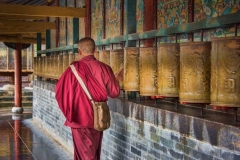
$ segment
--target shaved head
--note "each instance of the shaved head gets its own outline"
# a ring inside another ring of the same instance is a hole
[[[85,38],[80,39],[78,43],[78,47],[81,52],[85,54],[94,54],[95,48],[95,43],[93,39],[89,37],[85,37]]]

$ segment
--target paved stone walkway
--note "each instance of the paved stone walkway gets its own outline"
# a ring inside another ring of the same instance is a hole
[[[74,156],[70,153],[62,146],[60,144],[49,137],[37,127],[33,123],[31,118],[32,118],[31,108],[25,109],[23,116],[12,116],[11,109],[0,109],[0,160],[72,160]],[[15,119],[20,119],[22,120],[12,120]]]

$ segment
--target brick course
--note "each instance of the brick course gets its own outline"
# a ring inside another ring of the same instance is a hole
[[[237,127],[211,121],[193,116],[189,116],[179,113],[158,108],[132,102],[126,100],[109,98],[109,104],[111,112],[111,116],[112,120],[110,129],[104,132],[101,159],[110,159],[114,160],[131,159],[141,159],[152,160],[159,159],[163,160],[168,159],[176,159],[193,160],[197,159],[206,160],[216,160],[220,159],[225,160],[240,160],[240,129]],[[72,141],[70,129],[63,125],[65,120],[60,110],[54,97],[54,92],[55,84],[38,81],[34,81],[33,100],[33,118],[36,123],[52,135],[57,140],[65,146],[72,152]]]

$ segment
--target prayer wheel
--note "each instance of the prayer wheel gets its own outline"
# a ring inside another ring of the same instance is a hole
[[[38,66],[37,61],[37,57],[34,57],[34,74],[37,75],[38,73],[37,72]]]
[[[219,106],[234,107],[240,107],[240,51],[240,37],[229,37],[225,38],[216,38],[212,39],[211,63],[211,105]]]
[[[71,52],[69,52],[69,66],[74,60],[75,62],[75,57],[73,53]]]
[[[57,62],[58,64],[57,59],[58,55],[54,54],[53,61],[53,78],[56,79],[57,77],[57,71],[58,73],[57,68]]]
[[[210,74],[211,70],[210,59],[211,46],[211,42],[186,42],[188,43],[184,43],[180,44],[180,98],[180,102],[183,103],[183,102],[190,103],[210,103]]]
[[[158,69],[158,94],[159,96],[168,97],[179,97],[180,79],[180,49],[179,44],[175,43],[170,43],[166,44],[162,44],[158,46],[158,53],[157,57]]]
[[[99,51],[98,51],[94,53],[94,57],[98,60],[99,60]]]
[[[50,65],[51,70],[50,77],[50,78],[54,78],[55,67],[54,66],[54,54],[53,54],[49,57],[51,58]]]
[[[58,67],[57,65],[58,69],[57,67],[58,71],[57,78],[60,78],[63,72],[63,55],[58,55]]]
[[[50,79],[52,70],[51,65],[51,56],[49,56],[51,55],[47,56],[47,72],[46,75],[48,79],[49,77]]]
[[[40,63],[39,76],[41,76],[42,78],[44,71],[44,61],[43,57],[40,57]]]
[[[139,48],[137,47],[128,47],[124,49],[124,90],[127,91],[139,91],[140,89],[139,71]]]
[[[41,56],[37,57],[37,66],[38,64],[37,75],[40,76],[41,76],[41,57],[39,57]]]
[[[114,50],[111,50],[110,53],[110,65],[114,73],[115,74],[119,73],[122,69],[123,71],[124,55],[124,50],[122,49],[118,49]],[[123,89],[123,82],[119,82],[120,88],[121,89]]]
[[[44,61],[44,65],[43,72],[43,77],[45,77],[46,79],[47,75],[48,69],[47,71],[48,67],[47,69],[47,56],[45,56],[43,57]]]
[[[79,53],[75,53],[75,61],[79,61],[81,57]]]
[[[69,64],[69,55],[65,53],[64,55],[63,53],[63,72],[68,68]]]
[[[108,65],[110,65],[110,51],[108,50],[100,50],[99,53],[99,61],[100,61]]]
[[[140,48],[140,57],[139,61],[140,61],[139,65],[140,79],[140,95],[143,96],[152,96],[157,95],[157,48],[155,47],[149,47],[147,48]]]

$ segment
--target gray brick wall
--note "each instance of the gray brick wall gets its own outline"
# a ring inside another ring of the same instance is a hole
[[[220,159],[225,160],[240,160],[240,129],[237,127],[214,122],[208,120],[161,109],[131,102],[119,99],[109,99],[109,105],[110,107],[112,120],[110,129],[104,132],[101,159],[103,160],[108,159],[117,160],[128,159],[144,159],[148,160],[155,159],[167,160],[174,159],[193,160],[197,159],[204,160],[216,160]],[[35,122],[54,137],[58,141],[72,151],[72,141],[70,129],[63,125],[65,119],[61,113],[54,98],[54,92],[55,84],[45,83],[47,82],[34,81],[33,102],[33,118]]]
[[[59,108],[56,100],[55,99],[55,84],[48,83],[39,81],[34,81],[33,92],[33,119],[34,123],[40,127],[46,132],[49,134],[56,140],[64,146],[72,153],[73,153],[73,149],[71,131],[69,127],[64,126],[65,118]]]

